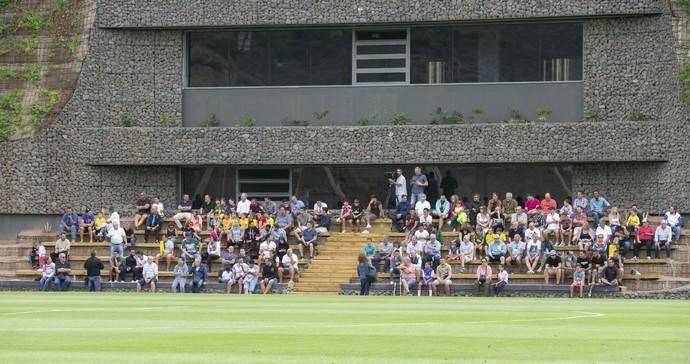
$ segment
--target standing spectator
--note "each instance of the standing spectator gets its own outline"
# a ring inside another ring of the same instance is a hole
[[[509,279],[509,273],[504,269],[503,265],[500,265],[498,269],[499,269],[499,273],[497,275],[498,281],[492,285],[494,292],[494,293],[497,297],[502,291],[508,283]]]
[[[54,287],[59,291],[64,291],[68,290],[71,283],[71,280],[69,276],[71,272],[71,265],[66,259],[65,253],[60,253],[58,257],[60,259],[55,264]]]
[[[192,293],[200,293],[203,286],[207,284],[208,278],[208,273],[205,265],[201,264],[201,260],[198,256],[193,262],[192,267],[190,271],[192,277],[191,284],[191,289]]]
[[[269,197],[264,197],[264,201],[262,203],[263,210],[272,216],[275,216],[278,212],[278,205]]]
[[[264,264],[262,268],[262,274],[261,289],[263,294],[271,293],[273,286],[277,283],[276,274],[276,269],[273,263],[272,259],[265,259]]]
[[[282,267],[278,271],[278,275],[280,283],[282,283],[284,275],[288,273],[289,279],[288,285],[289,287],[293,284],[295,275],[299,272],[298,265],[298,259],[296,253],[295,255],[290,247],[282,258],[280,262]]]
[[[366,228],[368,229],[372,228],[371,223],[371,218],[376,219],[384,217],[384,208],[383,204],[377,197],[372,195],[370,200],[366,208],[365,216],[367,225]]]
[[[655,248],[655,258],[659,260],[659,252],[662,247],[666,249],[666,255],[667,259],[671,259],[671,241],[673,233],[671,227],[667,225],[667,221],[662,219],[661,225],[657,227],[655,233],[654,238]]]
[[[177,208],[177,213],[172,217],[178,229],[182,229],[183,225],[181,220],[185,220],[185,223],[193,218],[192,211],[192,202],[189,197],[189,194],[183,194],[183,198],[179,202]]]
[[[668,211],[664,214],[663,218],[666,222],[669,227],[673,230],[673,236],[671,242],[676,245],[679,241],[683,224],[682,216],[676,211],[675,207],[671,206]]]
[[[84,263],[84,267],[87,275],[86,280],[87,284],[86,289],[88,291],[94,291],[99,292],[101,289],[101,278],[100,276],[101,272],[104,268],[104,266],[100,259],[96,255],[96,251],[91,251],[90,256]]]
[[[77,213],[71,208],[67,208],[66,212],[62,215],[61,223],[58,228],[58,234],[61,235],[67,231],[70,231],[71,235],[71,240],[76,241],[78,226],[79,228],[79,219]]]
[[[296,195],[292,195],[290,200],[289,204],[288,204],[290,212],[293,216],[296,216],[302,208],[306,207],[305,206],[304,202],[298,199]]]
[[[608,201],[602,197],[600,195],[598,191],[593,191],[593,197],[589,203],[593,224],[599,225],[599,221],[601,217],[606,211],[606,210],[610,205]]]
[[[31,254],[30,261],[32,265],[32,269],[40,269],[44,267],[46,256],[46,249],[44,245],[40,242],[34,242]]]
[[[574,289],[577,288],[579,289],[579,297],[583,299],[583,294],[585,283],[585,272],[579,264],[573,274],[573,281],[570,287],[570,297],[572,298],[574,295]]]
[[[84,212],[83,212],[81,216],[81,220],[79,223],[79,228],[80,242],[83,243],[84,241],[83,237],[85,232],[89,234],[89,243],[93,243],[94,237],[94,228],[95,216],[90,209],[86,208]]]
[[[487,258],[482,258],[480,266],[476,269],[476,277],[477,279],[474,284],[474,291],[475,295],[481,295],[488,296],[491,285],[492,273],[492,268],[488,264]]]
[[[411,196],[410,201],[411,205],[416,207],[416,205],[420,198],[424,193],[425,188],[429,185],[427,178],[422,172],[420,167],[415,167],[414,174],[411,178],[410,185],[411,183]],[[421,211],[418,210],[418,214],[421,215]]]
[[[140,292],[143,286],[150,286],[150,292],[155,293],[158,277],[158,268],[154,261],[145,256],[141,258],[143,262],[142,271],[142,278],[137,281],[137,292]]]
[[[54,253],[50,257],[56,262],[60,254],[62,254],[69,258],[69,253],[71,245],[70,240],[67,239],[64,231],[60,233],[60,238],[56,242],[54,248]]]
[[[139,228],[146,220],[150,214],[151,202],[146,196],[145,192],[140,192],[137,199],[135,202],[135,214],[133,222],[135,228]]]
[[[121,267],[123,263],[122,258],[119,251],[115,251],[115,253],[110,256],[109,260],[110,266],[109,283],[117,282],[119,280],[121,272]]]
[[[457,180],[453,177],[450,170],[446,170],[446,176],[441,180],[441,184],[440,184],[442,191],[442,193],[446,195],[446,196],[450,196],[454,195],[458,186]]]
[[[585,196],[583,191],[578,191],[573,205],[574,209],[580,208],[583,212],[588,210],[589,203]]]
[[[441,258],[439,266],[436,269],[435,279],[433,283],[434,287],[436,287],[439,285],[443,285],[445,295],[448,296],[450,295],[450,287],[452,283],[452,271],[451,266],[447,263],[445,259]]]
[[[149,241],[149,237],[152,233],[155,237],[155,241],[160,241],[161,235],[161,229],[163,221],[158,212],[157,208],[154,205],[151,209],[151,213],[147,218],[145,227],[144,236],[145,242],[148,243]]]
[[[433,206],[438,199],[440,194],[440,190],[439,181],[435,177],[435,172],[430,172],[428,176],[428,185],[426,189],[426,193],[428,197],[429,202]]]
[[[180,293],[185,293],[186,278],[189,272],[189,270],[187,266],[182,258],[178,258],[178,264],[174,267],[173,272],[174,279],[170,289],[174,293],[178,293],[178,287]]]
[[[516,211],[518,207],[517,201],[513,198],[513,194],[511,192],[507,192],[505,195],[505,199],[501,202],[502,209],[505,215],[509,217],[511,217]]]
[[[410,257],[402,257],[402,263],[395,268],[400,272],[402,281],[401,284],[402,291],[405,295],[409,295],[411,289],[414,289],[417,283],[417,266],[414,264],[412,264]]]
[[[258,277],[259,267],[255,265],[254,261],[250,260],[247,267],[246,274],[243,281],[245,294],[253,294],[256,288]]]
[[[395,186],[396,204],[397,205],[402,201],[402,197],[407,195],[407,182],[405,176],[404,176],[401,168],[398,168],[396,171],[395,179],[389,179],[390,186]]]
[[[433,212],[433,216],[439,217],[439,223],[438,228],[440,232],[443,228],[444,222],[449,217],[450,213],[450,204],[446,198],[446,194],[441,194],[440,198],[435,202],[435,208]]]
[[[120,282],[126,282],[126,274],[131,273],[132,278],[130,283],[136,283],[139,279],[139,274],[136,268],[137,262],[136,253],[134,249],[131,249],[129,255],[125,258],[124,265],[123,269],[120,270]]]
[[[118,221],[112,223],[112,228],[108,230],[106,237],[109,239],[111,244],[110,251],[112,257],[116,252],[120,252],[120,256],[124,256],[124,246],[126,242],[126,235],[125,230],[120,227]]]
[[[638,231],[638,239],[634,242],[633,247],[633,254],[634,252],[633,260],[637,260],[639,257],[639,252],[641,247],[646,247],[647,253],[647,259],[651,259],[652,251],[656,251],[655,245],[655,241],[656,229],[652,225],[648,223],[648,219],[644,218],[640,227]]]
[[[549,279],[551,275],[556,275],[556,284],[560,284],[563,277],[563,269],[561,257],[558,256],[555,250],[550,250],[548,256],[545,261],[544,278],[546,286],[549,284]]]
[[[369,259],[364,253],[360,253],[358,257],[358,262],[357,269],[358,275],[360,282],[360,296],[368,296],[370,288],[372,281],[371,277],[375,277],[376,268],[372,265]]]
[[[39,281],[39,291],[46,291],[50,288],[50,284],[54,282],[55,270],[55,263],[53,263],[52,259],[48,256],[44,265],[41,269],[41,277]]]
[[[304,248],[309,248],[309,259],[313,259],[314,255],[314,250],[317,240],[317,233],[315,229],[313,229],[312,223],[308,222],[305,229],[298,235],[300,257],[304,258]]]

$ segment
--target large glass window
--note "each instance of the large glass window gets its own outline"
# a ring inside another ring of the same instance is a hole
[[[398,83],[430,84],[440,83],[566,81],[582,79],[582,25],[575,23],[536,23],[490,25],[363,29],[334,29],[202,32],[190,32],[188,36],[188,86],[193,87],[336,85]]]
[[[351,71],[352,37],[351,30],[334,29],[328,30],[235,31],[231,32],[189,32],[188,74],[190,87],[257,86],[328,85],[351,84]]]

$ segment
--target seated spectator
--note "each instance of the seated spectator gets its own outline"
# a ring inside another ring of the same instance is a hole
[[[505,259],[505,262],[509,268],[512,263],[516,263],[519,271],[521,268],[523,262],[526,249],[526,244],[521,238],[520,234],[514,234],[513,239],[510,243],[507,249],[507,255]]]
[[[563,201],[563,203],[562,207],[558,210],[559,214],[565,214],[568,218],[572,218],[574,215],[574,207],[572,206],[572,202],[570,198],[566,197]]]
[[[415,209],[418,216],[422,216],[425,208],[426,209],[430,211],[431,211],[431,206],[425,194],[421,194],[420,196],[419,194],[419,200],[415,202],[414,209]]]
[[[225,265],[223,269],[219,278],[219,283],[225,284],[226,288],[226,293],[230,295],[232,286],[235,282],[234,278],[233,267],[229,265]]]
[[[297,216],[302,208],[306,207],[305,206],[304,202],[298,199],[297,196],[293,195],[290,200],[288,204],[289,210],[290,212],[293,216]]]
[[[662,216],[667,225],[671,228],[673,232],[673,236],[671,240],[671,244],[677,244],[680,238],[683,224],[683,220],[681,215],[676,211],[675,207],[671,206],[667,212]]]
[[[110,266],[109,277],[109,283],[113,283],[118,282],[121,274],[121,266],[122,268],[124,263],[119,251],[116,251],[114,255],[110,256],[109,261]]]
[[[277,277],[276,269],[273,263],[272,259],[265,259],[261,272],[262,279],[261,284],[261,289],[263,294],[271,293],[273,286],[277,283],[276,275]]]
[[[138,196],[138,198],[135,202],[135,214],[133,224],[134,224],[134,228],[138,228],[142,226],[147,219],[150,213],[151,205],[151,201],[147,198],[145,193],[141,192]]]
[[[613,234],[612,230],[610,226],[606,224],[605,220],[601,220],[600,219],[599,224],[596,228],[595,233],[596,236],[602,236],[604,244],[608,244],[610,243],[613,236]]]
[[[492,268],[488,264],[487,258],[481,258],[481,265],[477,268],[476,273],[476,277],[477,279],[474,284],[474,294],[479,295],[488,296],[491,285],[492,273]]]
[[[638,215],[637,210],[636,208],[632,208],[629,215],[626,220],[626,225],[629,229],[629,232],[631,227],[633,231],[637,231],[641,224],[640,218]]]
[[[543,214],[547,215],[557,210],[557,204],[556,200],[552,199],[550,193],[546,192],[544,196],[544,197],[540,203],[540,207],[542,211]]]
[[[299,210],[299,211],[296,217],[297,225],[296,233],[297,232],[301,231],[307,228],[307,224],[312,224],[313,226],[313,217],[308,213],[307,213],[305,208],[304,207]]]
[[[60,237],[56,242],[54,248],[54,253],[50,255],[52,259],[57,263],[58,258],[60,254],[64,254],[67,259],[69,258],[69,253],[71,245],[70,240],[66,239],[66,235],[65,232],[61,232]]]
[[[634,242],[633,249],[633,260],[637,260],[639,257],[639,252],[642,247],[645,247],[647,251],[647,259],[651,259],[653,250],[655,253],[656,251],[655,243],[654,239],[656,234],[656,229],[650,224],[646,218],[642,220],[642,226],[639,227],[638,234],[638,240]]]
[[[436,291],[436,287],[443,284],[445,296],[450,296],[450,287],[452,283],[452,271],[451,266],[447,263],[445,259],[441,258],[440,263],[436,270],[435,279],[433,283],[434,291]]]
[[[106,235],[107,231],[107,222],[102,211],[99,211],[94,220],[94,231],[95,237],[97,241],[102,241],[103,237]]]
[[[360,227],[361,221],[364,214],[364,210],[360,205],[359,199],[355,199],[353,202],[350,219],[351,220],[352,230],[355,233],[361,232]]]
[[[71,283],[71,279],[69,276],[71,272],[71,264],[67,261],[65,253],[60,253],[58,257],[59,260],[55,264],[55,272],[54,279],[53,283],[55,288],[59,291],[67,291]]]
[[[603,197],[601,197],[598,191],[593,191],[593,198],[590,200],[589,205],[594,226],[598,226],[600,218],[604,214],[606,210],[610,205]]]
[[[494,242],[495,238],[498,237],[501,241],[505,241],[504,242],[508,240],[508,235],[504,231],[503,227],[499,225],[495,227],[486,234],[485,238],[486,242],[490,244],[490,243]]]
[[[576,266],[582,269],[586,274],[586,282],[591,282],[591,276],[592,270],[591,259],[587,257],[587,255],[584,251],[580,251],[578,256],[576,260]]]
[[[458,228],[464,229],[471,228],[469,222],[469,216],[466,209],[463,205],[462,202],[458,201],[452,211],[452,215],[450,218],[451,225],[453,229],[453,232],[457,232]]]
[[[461,263],[461,273],[465,273],[465,264],[469,263],[475,259],[475,247],[474,243],[470,241],[470,236],[471,235],[467,234],[463,236],[462,241],[460,245]]]
[[[563,281],[565,284],[565,278],[569,275],[573,274],[577,265],[577,258],[572,250],[568,250],[567,252],[561,254],[562,265],[563,269]]]
[[[146,286],[150,286],[150,292],[155,293],[158,279],[158,268],[154,261],[145,256],[142,259],[143,263],[141,277],[137,282],[137,292],[141,291],[142,287]]]
[[[583,299],[583,294],[585,283],[586,276],[584,271],[582,267],[578,265],[573,275],[573,281],[570,287],[570,297],[572,298],[574,295],[574,289],[577,288],[579,289],[579,297]]]
[[[400,272],[401,278],[401,285],[402,291],[404,295],[409,295],[412,288],[413,290],[417,283],[417,266],[411,262],[410,257],[402,257],[402,263],[395,268]]]
[[[163,249],[160,253],[156,255],[155,260],[156,264],[160,264],[160,259],[165,257],[166,261],[166,271],[170,271],[170,267],[172,263],[174,257],[175,237],[173,234],[172,236],[168,235],[163,245]],[[171,223],[169,227],[172,227],[174,234],[174,227]]]
[[[486,207],[487,205],[487,210],[490,214],[494,212],[497,207],[501,207],[501,201],[497,192],[492,192],[491,197],[487,202]]]
[[[527,214],[530,215],[541,214],[540,207],[540,201],[537,199],[531,194],[527,194],[527,197],[524,206],[525,209]]]
[[[499,228],[503,230],[505,230],[505,224],[507,219],[500,206],[499,206],[495,208],[495,210],[490,214],[491,220],[491,227],[494,231]]]
[[[201,260],[198,256],[193,262],[192,267],[190,271],[192,277],[191,284],[191,289],[192,293],[200,293],[203,287],[207,284],[208,278],[208,272],[205,264],[201,264]]]
[[[228,244],[236,246],[243,246],[245,238],[245,229],[240,226],[239,220],[236,220],[233,224],[231,228],[227,237],[228,239]]]
[[[98,259],[96,255],[96,250],[90,252],[90,257],[84,262],[84,268],[86,271],[86,291],[92,291],[101,292],[101,278],[100,276],[101,272],[104,268],[104,266],[100,259]]]
[[[511,192],[507,192],[505,195],[505,199],[501,201],[501,206],[502,210],[506,215],[508,217],[508,221],[511,222],[511,216],[516,213],[518,206],[518,205],[517,201],[513,198],[513,194]]]
[[[430,213],[429,209],[424,208],[423,215],[419,216],[419,225],[429,229],[432,227],[433,219]]]
[[[500,239],[499,235],[494,235],[494,239],[491,243],[488,248],[488,257],[491,262],[500,262],[501,266],[505,264],[505,258],[507,251],[506,245],[505,245],[504,241]]]
[[[313,229],[312,223],[309,221],[304,229],[298,234],[297,239],[299,243],[299,247],[300,257],[305,258],[304,253],[304,248],[308,248],[310,254],[308,259],[313,259],[314,255],[314,249],[317,243],[317,233],[315,229]]]
[[[139,280],[139,275],[136,269],[137,264],[136,253],[134,249],[131,249],[128,256],[124,260],[124,265],[120,269],[120,282],[126,282],[127,280],[125,279],[128,273],[132,275],[131,283],[134,283]]]
[[[248,264],[245,276],[243,280],[244,290],[245,294],[253,294],[256,288],[258,280],[259,267],[255,264],[252,259]]]
[[[439,222],[438,227],[441,231],[445,221],[449,218],[450,212],[450,204],[445,195],[446,194],[442,194],[435,204],[435,208],[432,215],[439,218]]]
[[[476,229],[481,232],[481,234],[485,235],[491,230],[492,220],[490,215],[487,211],[485,206],[481,206],[479,213],[476,218],[477,222]]]
[[[671,258],[671,246],[673,235],[672,229],[668,225],[667,220],[662,220],[660,225],[656,228],[654,237],[655,249],[655,258],[659,260],[659,252],[661,248],[665,248],[667,260]]]
[[[68,230],[71,234],[71,240],[76,241],[78,226],[79,228],[79,219],[77,213],[71,208],[67,208],[66,212],[63,215],[61,219],[61,223],[58,227],[58,234],[61,235],[65,234]]]
[[[160,216],[162,218],[165,216],[164,211],[164,206],[160,199],[160,197],[154,197],[153,202],[151,206],[152,208],[155,207],[156,209],[156,211]]]
[[[186,264],[187,260],[193,261],[198,258],[200,259],[199,250],[199,240],[195,237],[194,237],[189,233],[185,233],[185,237],[181,244],[182,256]]]
[[[54,281],[56,271],[55,270],[55,263],[53,263],[52,259],[48,256],[43,267],[41,269],[41,277],[39,281],[39,291],[47,291],[50,287],[50,286]]]
[[[331,221],[331,217],[328,209],[324,207],[321,214],[318,218],[315,218],[315,228],[317,232],[322,234],[327,233],[330,231],[332,222]]]
[[[367,242],[363,248],[363,252],[368,261],[372,261],[373,259],[377,259],[377,249],[373,242],[371,238],[367,238]],[[378,261],[374,262],[372,262],[375,267],[378,263]]]
[[[275,242],[273,240],[267,239],[261,243],[259,249],[260,254],[259,255],[261,260],[263,261],[266,259],[273,260],[273,258],[276,254],[276,250],[277,246]]]
[[[594,245],[591,248],[592,251],[596,251],[600,253],[602,256],[606,257],[608,251],[606,243],[605,244],[603,235],[597,235],[596,238]]]
[[[407,195],[402,195],[396,207],[396,211],[393,215],[392,220],[394,231],[399,232],[404,232],[405,230],[404,226],[410,211],[410,206],[407,200]]]
[[[126,239],[126,246],[134,248],[135,246],[136,248],[137,239],[135,235],[135,231],[129,223],[125,223],[124,228]]]
[[[580,251],[588,251],[595,237],[594,231],[589,227],[588,223],[586,223],[578,230],[577,230],[573,237],[573,241],[576,242]]]
[[[563,269],[561,257],[557,255],[556,250],[551,250],[548,255],[545,261],[544,278],[546,285],[548,285],[550,276],[555,275],[556,277],[556,284],[560,284],[563,277]]]
[[[418,285],[418,296],[421,296],[421,291],[424,286],[426,286],[428,290],[430,298],[435,292],[435,288],[434,284],[435,279],[434,275],[434,271],[432,267],[431,262],[427,261],[427,262],[423,264],[423,268],[421,272],[421,277],[420,282]]]
[[[221,251],[221,246],[220,248],[221,243],[214,231],[211,235],[207,244],[206,251],[202,253],[202,259],[206,264],[208,270],[208,274],[212,272],[212,267],[213,261],[220,259]]]
[[[546,222],[545,220],[546,227],[544,231],[554,235],[558,238],[560,235],[560,224],[561,220],[560,216],[557,211],[554,209],[549,211],[546,215]]]
[[[237,284],[238,288],[238,294],[242,294],[244,286],[244,280],[246,273],[248,269],[248,265],[244,261],[243,259],[237,259],[235,263],[232,268],[233,276],[233,280],[230,282],[228,282],[227,289],[227,293],[230,294],[231,292],[231,288],[233,284]]]
[[[276,267],[279,267],[281,261],[283,257],[287,252],[290,247],[286,239],[281,237],[276,245]]]
[[[197,234],[201,232],[203,228],[203,219],[201,215],[199,214],[193,214],[192,217],[187,223],[191,228]]]
[[[392,283],[393,283],[393,279],[398,279],[400,276],[400,272],[398,268],[397,267],[402,264],[402,256],[399,249],[394,249],[390,261],[390,265],[391,269],[389,271],[390,278]]]
[[[189,198],[189,194],[184,194],[182,200],[179,201],[177,208],[177,213],[172,217],[178,229],[182,229],[183,225],[181,221],[183,220],[187,221],[191,220],[193,216],[192,213],[192,202]]]
[[[371,229],[371,220],[385,217],[384,216],[384,209],[383,204],[376,196],[372,196],[366,208],[365,213],[366,225],[367,223],[366,229]]]
[[[510,228],[506,236],[512,239],[516,234],[520,235],[521,239],[524,239],[525,233],[524,235],[525,229],[521,229],[516,221],[512,221],[511,224]]]
[[[591,268],[593,273],[598,271],[600,268],[604,268],[606,264],[606,258],[598,251],[592,251],[592,256],[590,260]]]
[[[546,260],[552,252],[556,251],[555,239],[554,235],[550,234],[546,234],[541,237],[541,244],[542,254],[540,258],[540,265],[536,272],[541,273],[545,266]]]
[[[377,264],[376,265],[377,270],[381,272],[386,272],[390,270],[390,261],[393,253],[394,247],[390,240],[386,237],[384,237],[382,242],[379,244],[378,251],[378,256],[376,259]],[[383,268],[381,268],[380,263],[381,261],[385,262]]]
[[[450,262],[455,261],[460,261],[462,257],[461,256],[460,248],[461,240],[457,239],[454,239],[450,244],[449,251],[447,255],[446,261]],[[462,235],[459,236],[462,237]]]
[[[528,274],[534,274],[541,257],[542,253],[542,249],[541,240],[536,234],[531,236],[528,239],[526,233],[526,253],[525,260],[526,266],[528,270]]]
[[[476,248],[476,255],[479,257],[486,257],[488,253],[488,244],[485,238],[485,234],[483,232],[481,228],[477,228],[473,236],[474,240],[475,250]]]
[[[144,235],[144,239],[147,244],[152,233],[155,238],[155,241],[160,241],[161,237],[161,230],[163,221],[158,212],[157,208],[155,206],[151,208],[151,213],[148,217],[146,221]]]
[[[614,265],[613,259],[608,259],[606,265],[603,270],[594,283],[590,286],[590,290],[588,295],[590,298],[594,287],[599,286],[618,286],[619,284],[618,280],[619,276],[619,271]]]
[[[171,288],[172,293],[177,293],[179,288],[179,293],[184,293],[186,284],[186,278],[189,272],[189,269],[182,258],[178,258],[178,262],[176,266],[175,266],[173,270],[173,275],[174,279]]]
[[[573,224],[571,220],[566,213],[561,213],[559,216],[559,246],[567,246],[571,244],[573,236]]]
[[[32,249],[30,255],[30,262],[33,269],[38,269],[42,268],[45,262],[46,254],[46,248],[39,242],[37,241],[33,243]]]
[[[498,280],[497,281],[497,282],[492,284],[493,292],[494,290],[494,295],[499,296],[502,291],[507,284],[508,286],[509,277],[509,273],[504,269],[503,265],[500,265],[498,269],[499,271],[497,275]]]
[[[256,198],[252,198],[250,201],[249,209],[252,216],[253,215],[264,213],[262,205],[260,204]]]
[[[511,223],[516,222],[517,222],[519,228],[522,230],[526,229],[528,224],[528,216],[522,207],[518,206],[516,208],[516,212],[510,216]]]
[[[409,211],[405,224],[405,228],[404,229],[405,233],[410,234],[414,234],[417,230],[420,225],[419,220],[419,218],[416,213],[416,210],[413,209]]]
[[[95,216],[91,210],[87,208],[81,215],[81,219],[79,223],[79,228],[80,242],[83,243],[84,241],[83,236],[84,238],[84,233],[88,233],[89,239],[89,243],[93,243],[94,239],[94,224]]]
[[[370,286],[376,279],[376,269],[371,263],[369,259],[366,255],[366,253],[360,253],[358,256],[358,264],[356,268],[360,282],[360,289],[359,296],[369,296]],[[369,243],[372,241],[369,239]]]
[[[283,277],[287,274],[289,278],[288,287],[291,287],[293,284],[295,275],[299,272],[298,261],[297,255],[293,253],[292,249],[290,247],[282,258],[280,262],[281,266],[278,271],[278,275],[280,283],[283,283]]]
[[[275,224],[278,228],[283,230],[287,233],[290,233],[294,228],[292,215],[288,213],[285,207],[280,207],[279,212],[275,218]]]
[[[430,262],[434,270],[440,263],[442,243],[437,240],[436,236],[432,234],[427,241],[423,247],[423,251],[424,255],[422,259],[422,264],[423,266],[426,262]]]

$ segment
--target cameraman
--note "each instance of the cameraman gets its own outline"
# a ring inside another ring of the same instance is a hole
[[[391,187],[395,186],[396,203],[396,207],[398,203],[399,204],[402,199],[402,196],[407,196],[407,185],[406,178],[403,176],[401,167],[396,170],[394,178],[388,178],[389,184]],[[386,201],[386,205],[390,202]]]

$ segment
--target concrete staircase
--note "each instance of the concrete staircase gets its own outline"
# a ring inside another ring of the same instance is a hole
[[[323,246],[319,247],[319,253],[310,263],[308,269],[301,273],[299,281],[295,285],[292,291],[301,294],[339,294],[341,283],[347,283],[355,270],[356,272],[357,256],[362,250],[368,236],[374,239],[381,239],[382,235],[374,234],[332,233]]]

